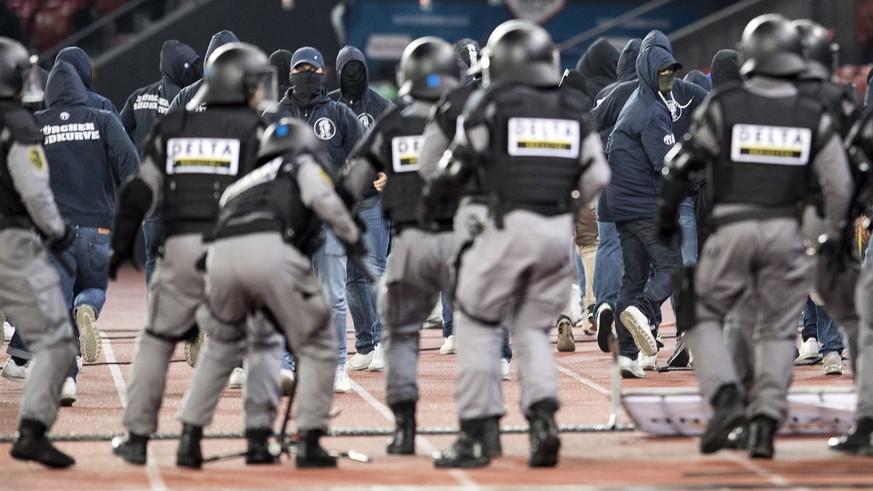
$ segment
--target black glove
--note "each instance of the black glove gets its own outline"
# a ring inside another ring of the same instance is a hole
[[[363,239],[364,237],[363,231],[361,232],[357,241],[353,243],[343,242],[343,244],[347,257],[352,258],[359,259],[365,257],[367,253],[367,248],[365,243]]]
[[[139,267],[134,258],[134,251],[133,246],[129,248],[125,248],[118,250],[112,249],[108,267],[108,274],[110,279],[115,280],[117,277],[117,272],[124,263],[128,262],[139,272]]]
[[[657,222],[657,229],[658,239],[662,244],[667,245],[672,244],[675,236],[679,231],[679,226],[675,219],[671,220],[659,219]]]
[[[58,252],[62,252],[69,248],[75,238],[75,234],[73,228],[65,224],[63,233],[59,236],[54,237],[46,242],[46,246],[53,251]]]
[[[845,270],[844,258],[848,257],[850,253],[847,241],[843,239],[836,239],[828,238],[820,245],[818,252],[827,262],[828,271],[832,274],[838,274]]]

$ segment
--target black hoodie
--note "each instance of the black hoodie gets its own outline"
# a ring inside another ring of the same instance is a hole
[[[370,128],[373,124],[386,109],[393,106],[391,102],[373,90],[369,88],[369,73],[366,60],[362,52],[353,46],[346,46],[339,51],[336,62],[337,74],[341,87],[327,94],[332,99],[344,103],[352,109],[366,130]],[[349,87],[344,84],[343,76],[344,70],[351,66],[350,63],[360,63],[359,70],[363,69],[363,78],[357,81],[358,87]],[[352,94],[362,94],[356,98]]]
[[[604,38],[599,38],[589,47],[577,63],[576,69],[582,76],[585,82],[584,94],[594,102],[601,89],[617,80],[617,67],[620,57],[619,51]]]
[[[168,40],[163,44],[160,56],[160,69],[162,76],[161,80],[136,90],[128,98],[120,114],[121,120],[128,134],[134,142],[138,151],[142,151],[146,138],[159,118],[168,111],[171,102],[182,88],[194,82],[202,76],[199,55],[189,46],[176,40]]]
[[[68,63],[74,68],[75,72],[80,78],[86,90],[87,104],[91,107],[107,110],[118,116],[118,112],[114,105],[105,97],[93,91],[92,84],[92,66],[91,61],[85,51],[78,47],[73,46],[62,49],[56,56],[55,62],[64,61]]]
[[[201,79],[183,88],[171,102],[169,110],[181,109],[185,109],[186,105],[192,100],[199,90],[203,83],[203,77]],[[205,75],[205,64],[208,60],[211,54],[219,47],[225,44],[239,41],[237,37],[233,32],[226,30],[222,30],[212,36],[204,58],[204,77]]]
[[[294,54],[290,51],[285,49],[278,49],[269,56],[269,63],[275,68],[277,77],[277,95],[285,94],[291,85],[290,78],[291,60]]]

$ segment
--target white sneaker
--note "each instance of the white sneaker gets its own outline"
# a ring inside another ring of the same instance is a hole
[[[4,320],[3,325],[3,331],[2,335],[4,339],[8,341],[12,338],[16,330],[15,326],[11,325],[8,321]]]
[[[367,354],[356,353],[352,358],[347,361],[345,365],[348,371],[358,371],[367,370],[372,362],[375,356],[375,349]]]
[[[281,392],[283,396],[291,396],[291,394],[295,378],[294,372],[292,370],[284,368],[280,370]]]
[[[369,371],[384,371],[385,367],[384,352],[381,344],[376,344],[373,351],[373,358],[367,369]]]
[[[639,351],[638,358],[638,362],[640,367],[645,371],[655,371],[657,367],[657,355],[653,356],[649,356]]]
[[[72,406],[76,399],[76,384],[75,380],[71,377],[67,377],[64,382],[61,389],[60,400],[60,405],[67,407]]]
[[[244,369],[240,367],[236,367],[238,368],[234,368],[229,378],[227,386],[228,389],[241,389],[244,384],[246,375]]]
[[[636,306],[630,306],[620,313],[621,320],[632,336],[639,350],[649,356],[655,356],[658,350],[657,343],[651,331],[648,319]]]
[[[335,374],[334,387],[334,393],[347,393],[351,392],[351,387],[347,369],[345,365],[341,365],[337,367]]]
[[[79,333],[80,346],[80,350],[83,357],[87,362],[96,362],[100,355],[102,348],[102,343],[99,331],[96,325],[96,312],[91,306],[83,305],[76,309],[75,317]]]
[[[637,361],[625,356],[618,356],[618,362],[621,375],[622,378],[644,378],[647,377]]]
[[[819,357],[819,352],[820,346],[816,338],[809,338],[805,341],[803,341],[799,350],[799,355],[797,360],[811,360],[815,359]]]
[[[825,375],[840,375],[843,373],[842,360],[841,354],[836,351],[828,351],[823,358],[823,369]]]
[[[447,355],[456,353],[455,336],[452,334],[445,338],[445,340],[439,350],[440,354]]]
[[[501,358],[501,371],[502,379],[505,380],[509,380],[510,378],[510,362],[509,360],[505,358]]]
[[[76,360],[77,368],[80,372],[82,369],[84,364],[84,360],[82,356],[76,356]]]
[[[17,365],[10,357],[6,362],[0,374],[3,378],[13,381],[24,381],[29,375],[32,368],[32,360],[28,360],[24,365]]]

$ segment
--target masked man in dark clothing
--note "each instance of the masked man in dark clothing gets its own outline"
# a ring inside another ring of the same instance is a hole
[[[204,77],[183,88],[182,88],[170,104],[169,110],[179,109],[194,110],[200,111],[204,108],[202,105],[195,108],[188,108],[187,105],[199,91],[204,82]],[[204,59],[208,61],[211,55],[216,49],[225,44],[239,41],[236,35],[232,32],[228,30],[222,30],[213,35],[207,48]],[[203,76],[205,77],[208,72],[208,66],[204,63]]]
[[[67,47],[58,52],[54,62],[64,61],[72,65],[86,89],[87,105],[94,108],[108,110],[118,117],[118,111],[109,99],[93,91],[92,84],[92,63],[85,51],[78,47]]]
[[[363,126],[349,107],[328,97],[325,88],[324,58],[319,51],[311,47],[303,47],[296,50],[292,58],[291,81],[292,86],[279,103],[277,111],[264,113],[261,117],[269,124],[283,117],[292,117],[302,120],[311,127],[329,154],[329,171],[338,174],[354,146],[363,137]],[[336,392],[350,392],[351,388],[346,367],[346,296],[347,262],[343,246],[329,230],[325,229],[326,237],[325,244],[312,256],[315,270],[332,310],[332,322],[338,338],[338,364],[334,388]]]
[[[164,41],[160,55],[160,64],[161,80],[136,90],[128,98],[121,112],[122,123],[139,151],[143,150],[146,140],[157,120],[167,112],[171,103],[179,91],[202,77],[202,69],[199,55],[189,46],[176,40]],[[145,266],[147,283],[150,279],[155,265],[155,247],[162,232],[158,226],[161,216],[159,204],[155,211],[146,221],[143,228],[145,244],[146,262]]]
[[[375,285],[370,286],[362,273],[352,264],[347,265],[348,274],[346,288],[349,310],[352,315],[356,339],[355,343],[356,353],[347,363],[348,370],[354,371],[367,369],[375,371],[384,369],[383,349],[380,344],[382,327],[377,310]],[[384,111],[394,105],[369,87],[369,73],[365,57],[357,48],[346,46],[340,50],[336,62],[340,88],[328,94],[331,99],[344,103],[353,110],[365,129],[369,129]],[[382,213],[381,199],[377,188],[385,185],[385,173],[379,173],[376,182],[366,190],[357,207],[357,216],[366,225],[365,239],[367,254],[363,261],[377,283],[385,270],[390,231],[390,225]]]

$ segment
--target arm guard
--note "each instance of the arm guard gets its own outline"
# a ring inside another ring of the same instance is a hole
[[[665,164],[661,171],[662,175],[662,187],[658,203],[658,232],[661,237],[669,240],[679,228],[677,218],[680,201],[692,190],[693,183],[691,177],[693,172],[704,167],[710,157],[704,150],[695,145],[693,141],[686,136],[681,143],[674,146],[666,155],[664,159]]]
[[[464,191],[466,182],[472,174],[474,167],[472,153],[467,147],[454,144],[443,154],[439,164],[439,169],[435,178],[425,184],[423,191],[422,208],[419,214],[419,224],[426,228],[431,228],[431,223],[435,214],[441,209],[447,201],[458,199]]]

